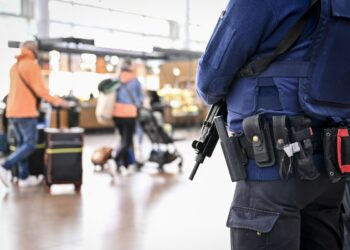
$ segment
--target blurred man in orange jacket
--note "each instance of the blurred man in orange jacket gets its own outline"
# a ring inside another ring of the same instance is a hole
[[[40,67],[35,60],[38,58],[38,48],[36,42],[32,41],[26,41],[21,46],[21,53],[16,57],[17,61],[12,67],[10,71],[10,89],[7,101],[6,115],[12,125],[13,125],[16,137],[17,148],[0,167],[0,180],[7,186],[9,185],[8,180],[8,170],[17,165],[19,166],[19,187],[38,185],[42,181],[34,176],[29,176],[27,158],[35,149],[37,138],[37,127],[38,107],[37,102],[38,98],[45,100],[55,106],[69,107],[67,102],[59,98],[51,96],[45,84],[42,76]]]

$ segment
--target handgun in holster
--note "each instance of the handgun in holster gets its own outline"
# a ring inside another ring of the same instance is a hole
[[[234,182],[246,179],[246,171],[245,167],[248,163],[248,159],[246,154],[243,150],[243,148],[240,144],[240,137],[244,135],[242,133],[238,134],[233,134],[232,136],[228,136],[228,133],[225,124],[225,122],[222,116],[215,117],[215,124],[220,140],[221,145],[230,176],[232,182]]]
[[[314,151],[312,139],[313,135],[313,131],[311,127],[311,119],[304,116],[295,116],[289,117],[290,133],[291,141],[298,143],[300,149],[299,152],[295,152],[293,156],[293,161],[294,173],[297,179],[302,180],[312,180],[316,179],[319,175],[319,170],[318,172],[313,161],[313,155]]]
[[[292,157],[295,152],[299,150],[299,144],[290,142],[289,134],[289,128],[288,119],[286,115],[279,116],[272,116],[273,135],[276,152],[277,162],[279,166],[279,174],[282,179],[287,179],[292,172]]]

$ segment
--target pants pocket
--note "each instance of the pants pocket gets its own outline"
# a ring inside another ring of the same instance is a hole
[[[250,250],[267,249],[269,242],[269,236],[274,226],[280,215],[279,213],[267,211],[260,210],[252,208],[233,206],[230,211],[227,222],[227,226],[231,229],[231,249],[238,250]]]

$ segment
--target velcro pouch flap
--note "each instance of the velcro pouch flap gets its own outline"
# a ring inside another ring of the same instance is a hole
[[[279,217],[279,213],[255,209],[256,208],[249,208],[245,207],[233,206],[231,208],[227,222],[227,227],[233,228],[246,229],[255,231],[263,233],[267,233],[271,231]]]
[[[256,163],[260,167],[269,167],[275,164],[275,158],[273,146],[270,132],[268,123],[259,115],[248,117],[243,120],[243,129],[245,134],[248,141],[252,143],[253,150]]]
[[[287,144],[289,144],[289,134],[286,123],[286,116],[274,116],[272,117],[273,121],[273,131],[276,147],[277,150],[283,150],[283,147]]]

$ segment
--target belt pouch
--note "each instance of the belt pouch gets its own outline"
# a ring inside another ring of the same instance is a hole
[[[338,129],[334,128],[326,128],[328,129],[324,129],[323,144],[324,153],[325,165],[327,173],[332,183],[334,183],[340,180],[342,176],[339,169],[338,165],[337,156],[337,135]]]
[[[302,180],[312,180],[316,179],[319,175],[319,173],[314,164],[313,159],[313,148],[312,139],[313,133],[311,127],[311,119],[302,116],[289,117],[289,121],[291,132],[292,142],[298,142],[300,147],[300,151],[294,154],[293,162],[294,172],[297,179]]]
[[[247,165],[248,161],[247,157],[246,156],[239,143],[239,137],[242,135],[240,134],[225,138],[227,139],[221,140],[221,144],[223,152],[229,172],[231,179],[233,182],[242,180],[246,179],[246,172],[245,165]]]
[[[254,156],[256,163],[259,167],[272,167],[275,163],[275,157],[273,145],[269,128],[269,124],[259,115],[248,117],[243,120],[243,128],[245,135],[250,143],[251,143],[253,148]]]
[[[286,179],[291,171],[292,159],[285,153],[284,148],[285,146],[290,144],[289,139],[289,132],[287,126],[287,118],[284,114],[283,116],[274,116],[272,117],[273,125],[273,132],[275,145],[276,149],[276,153],[277,161],[279,165],[279,174],[282,179]]]
[[[343,173],[350,173],[350,142],[349,129],[347,128],[339,128],[337,134],[337,156],[339,168],[342,174]]]

